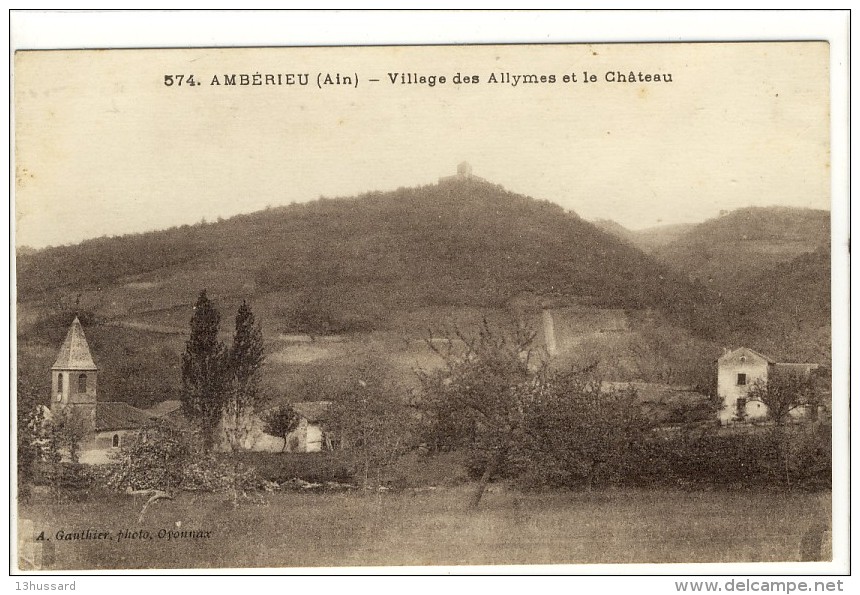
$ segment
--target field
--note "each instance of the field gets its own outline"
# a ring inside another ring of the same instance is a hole
[[[173,501],[161,501],[149,508],[143,523],[137,524],[142,502],[127,495],[114,495],[77,502],[34,501],[20,506],[20,518],[33,520],[36,536],[44,530],[46,554],[54,559],[51,569],[99,569],[364,566],[708,562],[772,562],[800,560],[801,538],[815,524],[830,527],[830,493],[793,493],[789,492],[626,490],[585,493],[564,492],[528,493],[495,487],[486,495],[478,511],[467,510],[469,485],[455,488],[394,493],[311,493],[279,492],[266,495],[265,502],[234,507],[224,495],[182,493]],[[82,532],[88,529],[110,533],[106,540],[57,540],[57,532]],[[150,538],[118,539],[122,530],[148,532]],[[823,560],[830,557],[829,531],[824,533]],[[168,540],[165,531],[188,533]]]

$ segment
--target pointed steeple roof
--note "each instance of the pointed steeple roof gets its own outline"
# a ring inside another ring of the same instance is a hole
[[[98,370],[93,360],[79,319],[76,317],[73,322],[61,347],[57,358],[51,370]]]

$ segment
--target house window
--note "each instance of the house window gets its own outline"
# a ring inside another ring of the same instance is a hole
[[[736,414],[739,419],[743,419],[746,415],[746,410],[747,398],[739,397],[736,402]]]
[[[737,376],[737,385],[740,386],[745,386],[747,383],[747,375],[744,373],[738,373]]]
[[[77,389],[78,393],[87,393],[87,374],[80,374],[78,377],[78,384]]]
[[[116,448],[120,446],[120,439],[118,434],[114,434],[113,438],[112,439],[112,445],[115,449]]]
[[[59,372],[57,379],[57,389],[58,393],[62,393],[63,391],[63,374]]]

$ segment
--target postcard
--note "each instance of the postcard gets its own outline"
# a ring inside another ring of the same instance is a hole
[[[576,574],[578,568],[650,568],[692,564],[717,572],[727,564],[788,564],[807,575],[845,555],[833,539],[845,522],[831,482],[843,468],[847,379],[833,361],[846,347],[832,342],[832,253],[844,249],[832,236],[830,48],[826,41],[773,41],[18,50],[13,61],[16,439],[14,572],[389,569],[539,568]]]

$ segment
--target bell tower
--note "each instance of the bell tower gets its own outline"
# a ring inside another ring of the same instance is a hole
[[[57,358],[51,369],[52,387],[51,410],[56,411],[72,406],[81,413],[85,419],[90,420],[93,431],[95,427],[95,411],[97,399],[96,395],[98,370],[94,362],[80,321],[76,316],[59,351]]]

